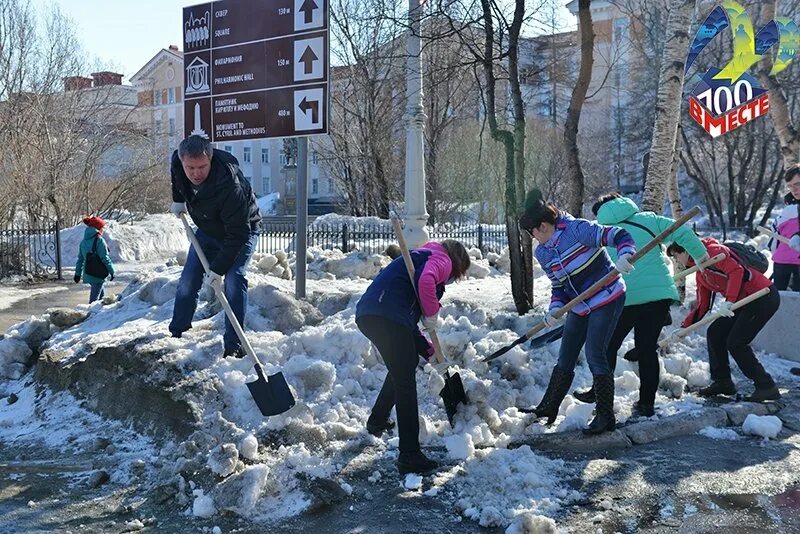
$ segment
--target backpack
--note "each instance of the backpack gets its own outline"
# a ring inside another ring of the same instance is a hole
[[[85,272],[90,275],[97,278],[104,279],[110,274],[106,266],[96,252],[97,243],[99,236],[94,239],[92,250],[87,253],[85,263]]]
[[[736,259],[746,267],[752,268],[763,274],[769,269],[769,261],[767,257],[753,246],[749,244],[738,242],[730,241],[723,244],[731,250]]]

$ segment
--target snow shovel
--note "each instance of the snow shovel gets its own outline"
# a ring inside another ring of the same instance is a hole
[[[762,226],[758,226],[757,229],[762,233],[775,239],[780,242],[789,246],[791,245],[791,240],[767,228]]]
[[[554,329],[531,340],[529,347],[532,350],[541,347],[558,340],[563,336],[564,325],[560,325]],[[677,281],[690,275],[697,271],[701,268],[705,268],[715,264],[725,258],[725,254],[719,254],[702,263],[700,266],[696,265],[692,267],[675,274],[672,280]],[[628,361],[637,361],[636,359],[630,360]]]
[[[250,382],[246,384],[262,415],[267,416],[277,415],[286,411],[295,405],[295,400],[282,373],[277,373],[268,377],[265,375],[260,361],[246,337],[222,289],[215,286],[214,291],[235,331],[240,340],[245,351],[254,361],[257,378],[254,382]],[[181,213],[181,219],[184,225],[187,235],[195,250],[206,272],[210,271],[209,263],[192,229],[187,220],[185,213]]]
[[[696,206],[687,212],[661,233],[656,236],[634,254],[629,261],[633,264],[656,247],[676,230],[701,212],[700,208]],[[560,319],[576,306],[596,293],[617,278],[621,274],[616,269],[612,269],[609,273],[564,306],[555,311],[553,315],[556,319]],[[512,343],[500,349],[481,361],[486,362],[495,360],[517,346],[525,342],[545,328],[546,324],[542,321]]]
[[[712,313],[696,323],[685,328],[679,329],[669,335],[659,342],[659,346],[664,347],[673,341],[684,337],[693,331],[702,327],[723,316],[719,313]],[[762,289],[731,305],[731,310],[734,311],[770,293],[770,287]]]
[[[459,372],[451,374],[449,369],[444,372],[445,385],[440,393],[447,415],[449,423],[454,427],[454,418],[459,402],[466,405],[468,402],[462,381]],[[392,217],[392,223],[395,231],[412,287],[417,298],[420,309],[422,309],[415,283],[415,269],[406,243],[401,228],[400,222],[396,217]],[[444,357],[436,330],[427,330],[434,348],[436,361],[441,365],[445,365],[449,362]]]

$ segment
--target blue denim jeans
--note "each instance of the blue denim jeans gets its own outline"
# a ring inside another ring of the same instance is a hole
[[[557,366],[568,373],[574,370],[581,347],[584,347],[587,361],[593,375],[598,376],[612,373],[607,360],[606,351],[624,306],[625,298],[624,294],[614,301],[581,317],[571,311],[567,317],[563,333]]]
[[[197,306],[198,294],[203,282],[205,271],[193,245],[191,246],[180,279],[176,294],[172,320],[169,326],[170,333],[178,335],[190,329],[192,320]],[[256,246],[258,235],[253,233],[242,248],[233,264],[224,277],[224,292],[237,319],[243,328],[248,299],[248,282],[245,276],[247,266]],[[209,262],[213,261],[221,247],[221,242],[198,229],[196,235],[198,241]],[[226,351],[235,350],[242,345],[226,314],[225,320],[224,347]]]
[[[90,291],[89,304],[104,297],[104,281],[99,283],[90,283]]]

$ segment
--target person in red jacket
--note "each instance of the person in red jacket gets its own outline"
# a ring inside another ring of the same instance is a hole
[[[773,379],[758,360],[750,346],[751,342],[780,307],[780,295],[773,283],[760,272],[743,264],[730,249],[711,238],[702,238],[710,258],[720,253],[726,256],[723,260],[696,274],[697,302],[682,324],[684,328],[696,323],[711,309],[715,293],[720,293],[725,299],[717,310],[724,315],[712,322],[707,331],[707,342],[712,383],[698,392],[701,396],[732,395],[736,393],[736,387],[732,380],[728,354],[732,356],[745,376],[755,382],[755,391],[747,400],[757,402],[779,399],[780,395]],[[668,249],[668,254],[687,267],[695,265],[692,259],[678,244],[672,244]],[[734,303],[764,288],[771,288],[768,294],[734,311],[730,308]]]

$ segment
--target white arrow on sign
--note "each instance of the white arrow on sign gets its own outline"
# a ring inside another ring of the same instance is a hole
[[[295,130],[299,132],[301,131],[316,130],[322,128],[325,111],[324,90],[321,88],[298,90],[294,91],[294,122]]]
[[[318,28],[324,27],[324,20],[325,2],[328,0],[294,0],[294,32]]]
[[[317,37],[310,39],[302,39],[294,41],[294,81],[318,80],[324,78],[325,68],[324,37]]]

